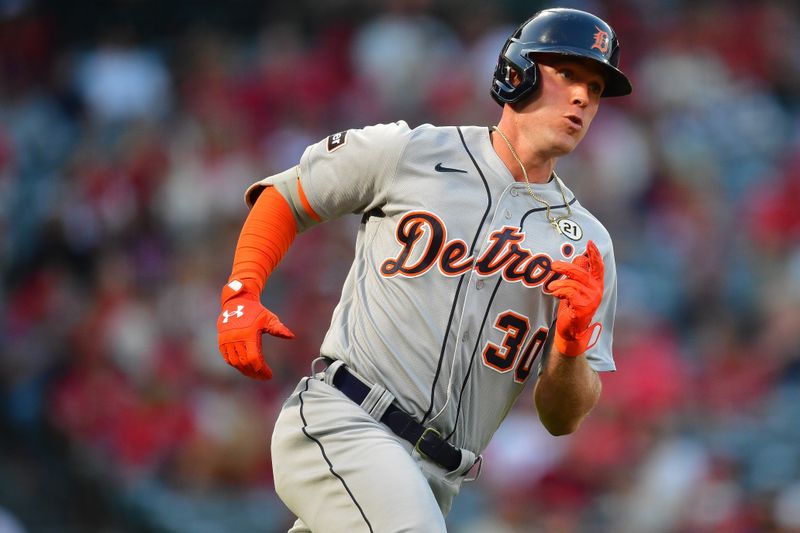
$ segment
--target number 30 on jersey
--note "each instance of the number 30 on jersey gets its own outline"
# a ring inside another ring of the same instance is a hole
[[[549,329],[542,327],[532,334],[525,345],[530,329],[529,318],[510,310],[506,310],[497,316],[494,327],[504,334],[500,345],[488,341],[483,351],[483,360],[485,365],[501,373],[509,372],[513,367],[514,371],[514,381],[518,383],[524,383],[531,373],[532,365],[544,346]]]

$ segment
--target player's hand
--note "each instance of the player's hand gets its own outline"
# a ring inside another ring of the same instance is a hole
[[[218,340],[220,351],[226,362],[247,376],[256,379],[271,379],[272,371],[265,361],[262,352],[262,334],[265,332],[277,337],[290,339],[295,336],[275,315],[261,304],[257,288],[248,280],[233,280],[223,287],[221,298],[222,310],[217,322]]]
[[[589,325],[601,302],[604,288],[604,266],[601,254],[593,242],[589,240],[586,253],[575,258],[572,262],[554,261],[551,265],[551,269],[567,277],[549,283],[553,295],[560,299],[556,322],[555,347],[563,354],[569,356],[578,356],[585,352],[595,328],[599,323]]]

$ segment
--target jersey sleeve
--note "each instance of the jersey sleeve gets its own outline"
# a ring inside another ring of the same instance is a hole
[[[299,166],[300,180],[311,207],[323,221],[350,213],[362,213],[384,203],[387,189],[394,179],[399,159],[410,138],[411,130],[404,121],[390,124],[372,126],[361,129],[354,129],[332,135],[307,149],[301,159]]]
[[[353,129],[333,134],[306,149],[296,167],[259,181],[250,186],[245,194],[246,203],[251,207],[261,191],[267,186],[276,186],[292,207],[300,231],[307,229],[315,223],[351,213],[362,213],[385,203],[386,191],[394,179],[398,162],[411,136],[411,130],[404,121],[390,124],[381,124],[360,129]],[[297,180],[299,180],[304,197],[298,194]],[[316,216],[308,217],[309,208]]]

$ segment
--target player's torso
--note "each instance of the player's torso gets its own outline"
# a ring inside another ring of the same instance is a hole
[[[384,203],[367,218],[358,239],[356,258],[332,330],[346,335],[330,334],[322,349],[345,351],[344,358],[368,379],[380,381],[413,413],[454,438],[455,443],[477,451],[484,447],[527,381],[537,374],[536,366],[555,315],[556,301],[546,290],[552,260],[568,260],[585,249],[586,239],[605,240],[603,228],[566,192],[573,211],[561,234],[546,219],[546,204],[531,197],[525,184],[515,182],[490,145],[488,128],[431,128],[416,132],[401,158]],[[533,186],[534,194],[551,205],[553,217],[566,214],[564,198],[555,182]]]

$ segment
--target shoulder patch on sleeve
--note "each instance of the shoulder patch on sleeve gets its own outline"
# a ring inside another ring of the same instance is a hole
[[[347,130],[342,132],[337,133],[330,135],[327,139],[327,150],[329,153],[334,151],[342,146],[346,144]]]

